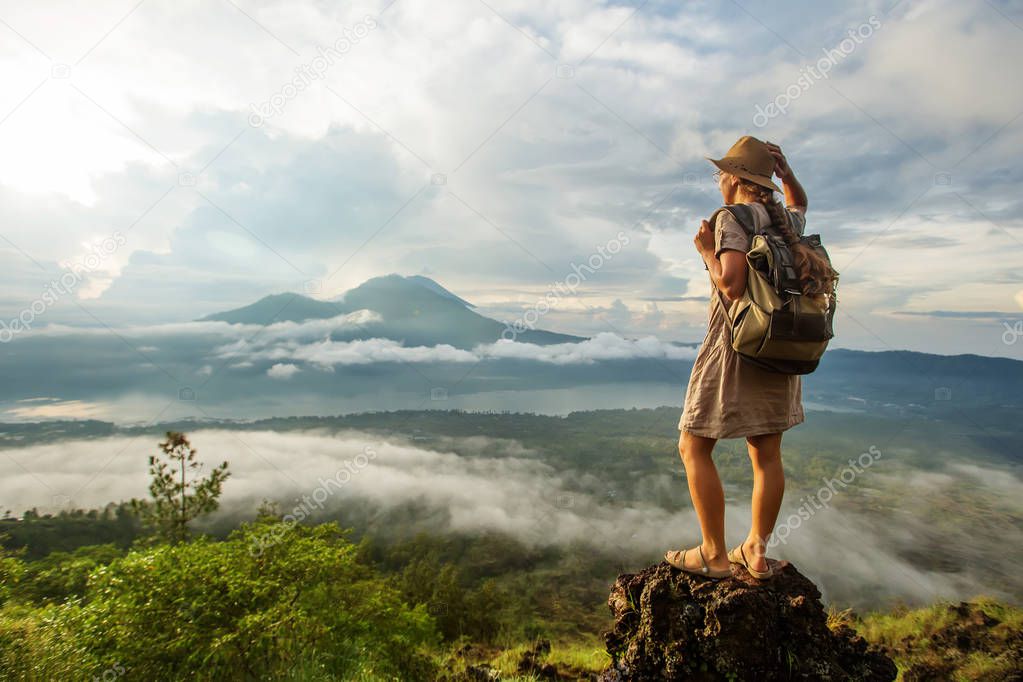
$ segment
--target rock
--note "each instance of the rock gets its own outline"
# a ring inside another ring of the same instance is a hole
[[[613,629],[605,634],[605,643],[612,662],[599,679],[604,682],[755,680],[854,680],[886,682],[896,679],[897,669],[893,661],[845,625],[830,631],[817,587],[790,565],[784,565],[771,580],[757,581],[742,567],[733,566],[733,577],[717,581],[681,572],[663,561],[636,574],[620,574],[612,588],[608,602],[614,621]]]
[[[543,680],[559,679],[556,669],[553,665],[543,663],[543,659],[550,654],[551,645],[549,640],[541,639],[535,643],[533,647],[522,654],[517,666],[518,673],[524,675],[531,675]]]
[[[468,666],[465,672],[463,679],[472,682],[498,682],[502,679],[500,673],[487,664],[481,664]]]

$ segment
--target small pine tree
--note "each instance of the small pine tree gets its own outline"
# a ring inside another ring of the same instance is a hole
[[[197,458],[197,450],[192,447],[185,434],[178,432],[167,432],[165,441],[159,444],[163,456],[149,456],[150,491],[151,501],[132,500],[132,509],[159,539],[175,544],[187,541],[189,534],[188,525],[193,519],[217,509],[223,483],[229,476],[227,461],[211,471],[210,475],[204,478],[197,477],[203,465]]]

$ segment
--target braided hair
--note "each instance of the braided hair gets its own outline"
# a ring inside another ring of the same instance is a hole
[[[838,274],[824,258],[800,241],[799,237],[792,228],[786,209],[775,197],[773,190],[742,178],[738,178],[740,192],[753,201],[762,204],[767,210],[772,225],[783,238],[792,251],[794,260],[800,279],[803,294],[809,296],[824,295],[829,296],[833,294]]]

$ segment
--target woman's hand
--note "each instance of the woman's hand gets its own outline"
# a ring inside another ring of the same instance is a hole
[[[765,142],[770,152],[775,159],[775,173],[782,182],[787,206],[795,208],[800,208],[805,212],[808,202],[805,190],[796,178],[790,167],[784,154],[779,146],[769,142]]]
[[[791,176],[791,170],[788,165],[786,157],[779,146],[769,142],[765,142],[768,149],[775,159],[775,173],[783,182]]]
[[[708,221],[704,219],[694,239],[694,243],[698,252],[705,258],[709,255],[713,255],[715,246],[715,242],[714,233]]]

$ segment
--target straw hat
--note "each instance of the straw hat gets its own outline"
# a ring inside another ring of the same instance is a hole
[[[728,151],[722,159],[713,159],[705,157],[723,171],[745,179],[778,192],[783,191],[771,180],[775,167],[775,159],[764,142],[749,135],[740,138]]]

